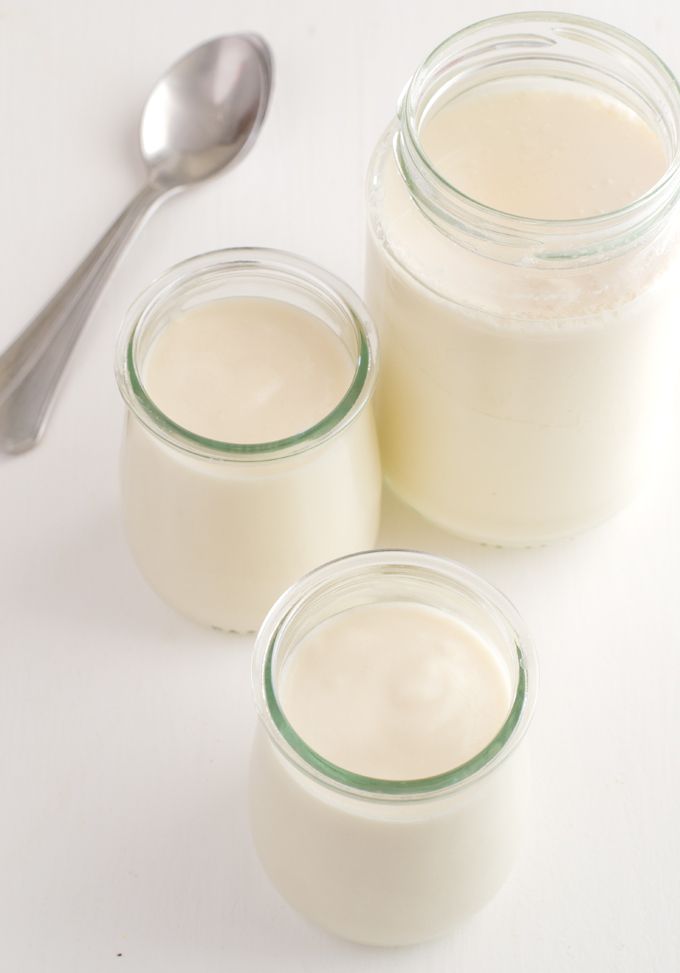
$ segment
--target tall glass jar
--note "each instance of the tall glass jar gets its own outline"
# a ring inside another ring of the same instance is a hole
[[[278,595],[300,575],[330,558],[372,546],[378,529],[381,475],[371,402],[376,373],[377,339],[373,325],[356,295],[338,279],[300,258],[272,250],[246,249],[215,252],[193,258],[173,268],[151,285],[131,307],[117,353],[117,379],[128,410],[122,454],[122,491],[125,523],[131,548],[146,579],[167,602],[197,621],[227,630],[254,630]],[[276,442],[237,444],[207,439],[174,423],[150,398],[144,384],[144,362],[158,334],[176,317],[201,304],[230,297],[260,297],[283,301],[313,314],[343,342],[355,364],[351,384],[332,412],[310,428]]]
[[[482,21],[451,37],[432,53],[414,75],[399,104],[398,115],[379,142],[370,167],[368,193],[369,220],[366,301],[381,334],[383,360],[376,401],[383,462],[388,481],[398,494],[430,519],[465,537],[501,544],[534,544],[579,531],[608,517],[631,499],[653,463],[667,428],[669,372],[675,346],[677,291],[680,93],[671,71],[646,46],[619,30],[585,18],[561,14],[525,12]],[[500,212],[464,195],[442,177],[425,152],[420,138],[428,118],[445,103],[474,88],[521,82],[536,86],[577,85],[588,93],[614,99],[639,116],[661,139],[669,162],[663,178],[641,197],[615,213],[569,220],[528,219]]]
[[[373,551],[344,558],[317,569],[289,590],[270,611],[257,637],[252,674],[259,718],[251,762],[250,797],[252,829],[258,854],[273,883],[293,907],[328,930],[348,939],[378,945],[400,945],[427,940],[446,932],[462,918],[480,908],[503,883],[518,852],[526,821],[529,792],[527,755],[523,741],[535,699],[537,676],[532,647],[520,617],[500,593],[459,564],[425,554],[406,551]],[[333,615],[360,606],[397,601],[427,606],[452,614],[491,646],[510,679],[513,697],[503,726],[485,748],[463,764],[433,777],[412,780],[381,780],[364,776],[333,764],[311,749],[290,724],[279,700],[279,683],[288,661],[308,633]]]

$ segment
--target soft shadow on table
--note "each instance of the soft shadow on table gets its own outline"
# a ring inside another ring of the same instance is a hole
[[[504,590],[512,598],[514,590],[521,592],[533,576],[539,575],[548,579],[553,570],[559,574],[565,559],[587,562],[591,545],[590,534],[553,543],[546,547],[505,548],[468,541],[454,536],[421,516],[386,488],[383,495],[383,512],[378,546],[421,550],[460,562]]]
[[[83,846],[63,871],[58,894],[49,904],[49,927],[73,928],[74,916],[87,914],[89,921],[78,928],[80,954],[90,956],[100,970],[117,969],[115,958],[120,954],[134,973],[151,967],[160,954],[171,957],[171,969],[242,970],[246,973],[275,970],[283,954],[301,970],[323,971],[331,955],[334,969],[360,970],[370,965],[371,971],[411,969],[415,954],[423,961],[439,944],[385,950],[348,943],[323,932],[296,915],[271,887],[258,862],[249,836],[245,796],[247,760],[240,761],[220,778],[215,774],[203,788],[187,787],[185,780],[177,779],[177,803],[164,811],[152,793],[137,792],[136,798],[111,807],[107,841],[84,840]]]
[[[127,546],[119,511],[116,506],[92,505],[77,520],[77,530],[55,530],[54,535],[38,549],[25,546],[15,552],[11,584],[13,602],[29,617],[39,602],[41,616],[51,622],[57,630],[64,629],[106,633],[107,637],[140,639],[171,638],[173,642],[184,639],[189,646],[195,642],[198,633],[207,633],[219,647],[222,643],[224,634],[197,626],[168,607],[148,585],[140,573]]]
[[[452,535],[424,518],[398,498],[389,488],[385,487],[383,493],[381,526],[377,546],[423,550],[467,563],[474,567],[488,558],[489,553],[500,549],[467,541]]]

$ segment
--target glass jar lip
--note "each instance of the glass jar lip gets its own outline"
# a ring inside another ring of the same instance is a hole
[[[354,419],[370,399],[375,384],[378,355],[378,335],[371,318],[357,294],[339,278],[305,258],[282,250],[258,247],[243,247],[216,250],[193,256],[174,265],[152,281],[136,299],[127,312],[118,338],[115,369],[118,386],[125,403],[148,430],[174,447],[193,454],[213,459],[249,461],[269,460],[291,456],[323,443],[339,432]],[[202,436],[175,422],[160,409],[146,391],[135,360],[136,342],[144,326],[163,303],[193,280],[215,274],[234,275],[246,271],[257,272],[276,281],[285,281],[311,293],[316,292],[332,305],[333,310],[349,319],[357,338],[358,349],[354,374],[347,390],[334,409],[315,424],[288,437],[260,443],[233,443]]]
[[[268,613],[257,634],[252,667],[253,689],[260,719],[274,745],[304,773],[324,786],[365,800],[428,800],[448,795],[483,777],[505,760],[521,741],[533,716],[538,680],[538,670],[533,646],[520,615],[510,601],[499,590],[462,564],[440,556],[407,549],[379,549],[343,556],[314,569],[283,593]],[[455,581],[483,600],[485,606],[508,622],[514,634],[518,666],[518,676],[514,699],[502,727],[482,750],[464,763],[434,776],[407,780],[380,779],[351,772],[328,760],[307,745],[288,721],[278,700],[274,684],[273,670],[274,654],[281,634],[289,620],[316,594],[331,587],[333,582],[357,569],[387,569],[392,573],[421,572],[434,578]]]
[[[670,190],[677,192],[680,172],[680,138],[663,176],[643,194],[623,207],[600,214],[569,219],[546,219],[527,217],[497,209],[466,194],[439,173],[421,146],[417,129],[417,105],[420,94],[419,88],[439,59],[449,49],[490,28],[531,23],[548,26],[563,25],[567,28],[581,28],[633,51],[669,84],[676,100],[676,111],[680,121],[680,84],[669,66],[649,47],[630,33],[600,20],[576,14],[548,11],[524,11],[504,14],[479,20],[452,34],[437,46],[425,59],[408,82],[399,101],[398,116],[410,152],[432,183],[472,212],[493,221],[503,221],[506,230],[511,227],[528,234],[535,233],[575,234],[605,229],[614,221],[619,221],[639,214]]]

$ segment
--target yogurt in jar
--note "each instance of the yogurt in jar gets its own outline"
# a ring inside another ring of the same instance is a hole
[[[529,797],[527,755],[522,741],[535,695],[535,671],[530,644],[513,609],[493,589],[458,565],[415,552],[383,551],[351,556],[317,570],[289,591],[270,612],[257,638],[254,677],[260,717],[251,763],[251,810],[254,839],[262,863],[277,888],[297,910],[334,933],[355,941],[380,945],[410,944],[439,936],[486,903],[506,878],[521,845]]]
[[[171,321],[156,338],[145,361],[143,378],[148,394],[161,411],[177,424],[213,440],[245,444],[255,444],[284,439],[316,424],[333,411],[350,386],[354,369],[353,358],[337,336],[311,313],[282,301],[259,297],[238,297],[209,302],[195,307]]]
[[[368,777],[403,781],[434,776],[472,759],[496,736],[508,715],[512,699],[511,679],[492,649],[475,632],[444,611],[414,602],[380,602],[343,611],[318,626],[301,641],[283,672],[280,691],[281,706],[293,728],[311,748],[332,763]]]
[[[464,537],[500,544],[535,544],[568,535],[602,521],[628,502],[647,478],[668,430],[669,364],[676,348],[679,156],[680,101],[677,85],[664,64],[634,39],[597,22],[561,14],[517,14],[481,22],[441,44],[416,73],[401,104],[399,117],[380,142],[370,169],[366,296],[381,335],[384,362],[376,401],[385,475],[395,491],[427,517]]]
[[[373,545],[378,526],[381,476],[371,406],[377,347],[371,322],[350,290],[324,272],[290,256],[270,251],[228,251],[194,259],[163,278],[136,304],[119,352],[119,383],[129,408],[122,458],[123,504],[129,542],[144,576],[168,603],[200,622],[228,630],[245,631],[255,629],[272,603],[289,584],[322,561]]]

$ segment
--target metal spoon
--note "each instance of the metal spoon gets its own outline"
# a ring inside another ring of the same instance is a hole
[[[0,449],[13,454],[33,448],[44,431],[53,397],[71,351],[126,244],[155,206],[166,196],[222,172],[245,155],[254,142],[265,115],[272,84],[272,57],[266,42],[255,34],[221,36],[197,47],[174,64],[153,89],[143,111],[140,133],[141,154],[147,169],[147,183],[52,299],[0,357]]]

